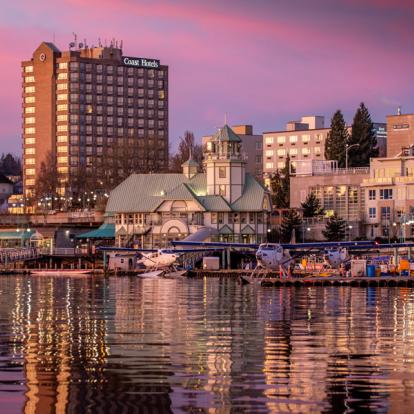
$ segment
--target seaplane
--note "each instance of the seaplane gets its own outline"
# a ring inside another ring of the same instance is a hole
[[[176,250],[172,249],[147,249],[116,247],[99,247],[98,250],[105,251],[125,253],[135,253],[136,257],[134,267],[136,269],[144,269],[148,271],[137,275],[142,278],[176,278],[185,276],[188,270],[179,270],[177,267],[177,261],[183,254],[207,251],[217,251],[217,249],[205,249],[201,248],[183,249]]]
[[[334,269],[338,269],[342,265],[350,260],[349,252],[353,250],[360,252],[371,250],[407,248],[414,248],[414,243],[379,244],[373,241],[360,241],[324,242],[280,244],[282,243],[263,243],[259,245],[255,244],[215,242],[198,242],[176,241],[172,242],[173,246],[194,246],[208,248],[226,249],[233,248],[256,249],[256,253],[257,265],[248,278],[244,277],[243,282],[249,283],[255,280],[261,281],[269,272],[279,272],[281,277],[289,277],[291,274],[290,270],[291,266],[298,257],[302,257],[316,252],[322,255],[327,265]]]

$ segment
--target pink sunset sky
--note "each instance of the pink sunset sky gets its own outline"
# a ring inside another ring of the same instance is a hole
[[[396,112],[397,106],[401,104],[403,112],[414,112],[414,54],[413,50],[414,28],[414,0],[201,0],[19,0],[2,2],[0,21],[1,88],[0,93],[0,152],[12,151],[20,155],[21,141],[21,86],[20,61],[30,58],[35,48],[43,41],[53,41],[63,51],[73,39],[72,32],[76,32],[79,40],[86,38],[89,46],[110,38],[123,39],[124,55],[157,58],[170,67],[170,140],[173,151],[180,136],[187,129],[194,131],[197,138],[210,133],[223,124],[226,112],[229,124],[253,123],[255,132],[283,129],[286,121],[310,114],[326,115],[328,124],[335,109],[342,109],[348,123],[361,100],[366,103],[375,121],[385,121],[385,115]]]

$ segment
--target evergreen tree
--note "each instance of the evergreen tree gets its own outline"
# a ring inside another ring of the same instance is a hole
[[[290,209],[288,213],[283,219],[281,225],[280,232],[282,241],[289,242],[292,236],[293,229],[294,229],[297,237],[299,231],[302,224],[302,220],[299,214],[295,209]]]
[[[339,168],[345,168],[345,153],[346,145],[349,139],[349,135],[346,126],[342,112],[339,110],[337,110],[334,115],[331,121],[331,128],[328,134],[325,145],[325,160],[337,160]]]
[[[270,187],[271,193],[272,203],[275,208],[289,208],[290,204],[290,175],[289,170],[290,160],[289,155],[286,159],[285,166],[279,172],[278,170],[271,176],[270,181]]]
[[[271,175],[270,178],[270,189],[272,205],[276,208],[280,208],[279,205],[279,201],[278,196],[281,190],[281,177],[278,169],[276,172]]]
[[[356,144],[358,144],[358,146],[351,148],[348,155],[348,165],[354,167],[369,166],[370,158],[377,157],[379,153],[377,145],[376,135],[371,117],[367,108],[362,102],[356,112],[353,120],[351,136],[349,142],[349,146]]]
[[[329,219],[326,225],[326,229],[321,232],[328,241],[342,241],[345,239],[346,229],[346,224],[345,220],[338,216],[336,212]]]
[[[315,196],[314,192],[310,192],[312,193],[309,193],[304,203],[300,203],[303,210],[303,217],[312,217],[316,216],[321,215],[324,213],[324,209],[322,208],[320,204],[320,200]]]

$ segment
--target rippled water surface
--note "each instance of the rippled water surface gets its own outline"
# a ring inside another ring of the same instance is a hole
[[[354,287],[274,288],[243,287],[230,280],[142,280],[135,278],[39,278],[0,276],[0,413],[122,413],[131,412],[154,413],[265,413],[374,412],[414,413],[414,291],[407,288],[358,288]]]

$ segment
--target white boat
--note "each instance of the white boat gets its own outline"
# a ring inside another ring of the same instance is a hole
[[[34,276],[83,276],[92,273],[91,269],[52,269],[44,270],[46,269],[42,270],[32,270],[31,269],[30,274]]]

